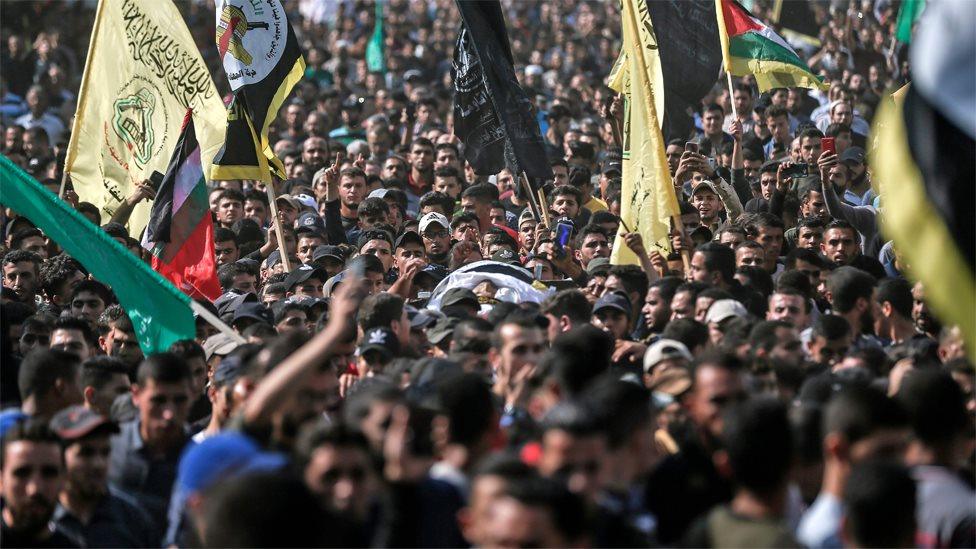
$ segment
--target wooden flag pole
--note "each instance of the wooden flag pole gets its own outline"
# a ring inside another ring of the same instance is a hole
[[[284,243],[283,231],[276,204],[276,199],[273,187],[273,180],[265,184],[269,202],[273,224],[278,242],[278,248],[284,269],[287,274],[292,270],[286,249]]]
[[[541,209],[544,224],[548,227],[551,227],[551,221],[549,213],[547,200],[543,188],[540,187],[537,191],[540,205],[547,205]]]
[[[527,174],[523,171],[520,179],[522,186],[523,184],[524,191],[529,201],[529,205],[535,217],[539,222],[543,222],[542,211],[540,205],[529,181]]]
[[[66,191],[66,185],[68,174],[69,173],[67,167],[68,162],[67,159],[68,155],[66,154],[65,164],[63,167],[62,177],[61,179],[58,197],[63,199]],[[76,115],[72,115],[72,121],[71,125],[73,130],[75,123],[76,119]],[[87,75],[87,62],[86,64],[86,77]]]
[[[734,100],[734,93],[732,76],[730,72],[726,71],[728,87],[730,94],[730,103],[732,111],[733,116],[733,120],[738,120],[738,116],[736,110]]]

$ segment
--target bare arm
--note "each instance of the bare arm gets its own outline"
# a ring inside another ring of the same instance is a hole
[[[143,200],[151,200],[155,198],[155,191],[148,180],[136,184],[136,187],[132,194],[123,201],[116,210],[110,221],[125,225],[128,221],[131,214],[136,205]]]
[[[354,327],[355,312],[362,298],[362,283],[360,279],[349,276],[338,289],[332,298],[329,322],[325,329],[288,357],[259,383],[251,397],[245,402],[243,416],[246,424],[261,424],[269,421],[272,413],[294,397],[311,373],[329,359],[335,346],[344,340]]]

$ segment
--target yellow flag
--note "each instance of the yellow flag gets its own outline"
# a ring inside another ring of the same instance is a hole
[[[663,80],[656,40],[645,0],[622,0],[623,42],[622,51],[609,82],[610,87],[625,95],[625,109],[621,205],[621,217],[628,228],[641,234],[648,252],[656,250],[665,255],[670,251],[669,233],[671,217],[678,215],[679,210],[665,153],[665,145],[657,113],[663,98]],[[620,238],[616,238],[610,259],[613,264],[638,264],[638,259]],[[618,235],[626,231],[621,223]]]
[[[122,201],[133,192],[135,183],[147,179],[155,170],[164,173],[178,139],[186,110],[192,108],[205,173],[209,174],[211,159],[222,143],[226,113],[208,70],[178,9],[171,0],[99,0],[65,165],[80,200],[92,203],[101,210],[103,224],[108,221]],[[147,223],[151,204],[143,201],[134,209],[129,221],[130,233],[137,236]]]

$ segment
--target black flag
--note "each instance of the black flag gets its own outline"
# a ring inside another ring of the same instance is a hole
[[[719,76],[722,64],[722,57],[714,0],[682,0],[652,1],[648,0],[647,4],[658,45],[662,72],[664,76],[665,111],[662,131],[668,139],[687,138],[695,128],[687,110],[701,109],[701,100],[715,84]]]
[[[476,1],[456,0],[462,19],[462,27],[456,44],[452,75],[454,82],[454,119],[455,133],[464,144],[465,157],[479,175],[493,175],[507,167],[517,176],[524,170],[533,184],[553,177],[538,124],[533,114],[531,102],[518,83],[513,66],[513,61],[503,15],[498,0]]]

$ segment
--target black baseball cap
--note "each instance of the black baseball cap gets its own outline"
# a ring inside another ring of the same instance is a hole
[[[318,276],[323,282],[327,279],[327,275],[324,270],[316,266],[307,264],[303,264],[289,273],[284,282],[287,289],[290,290],[296,285],[306,281],[314,276]]]
[[[332,258],[341,262],[345,262],[345,257],[340,247],[332,245],[320,245],[313,251],[312,258],[313,262],[326,258]]]
[[[399,341],[396,334],[389,328],[385,327],[375,327],[366,331],[359,347],[359,355],[362,356],[369,352],[380,352],[387,360],[391,359],[399,354],[400,348]]]
[[[399,248],[404,244],[412,242],[418,244],[422,247],[424,246],[423,240],[419,234],[413,231],[406,231],[395,240],[394,249]]]

